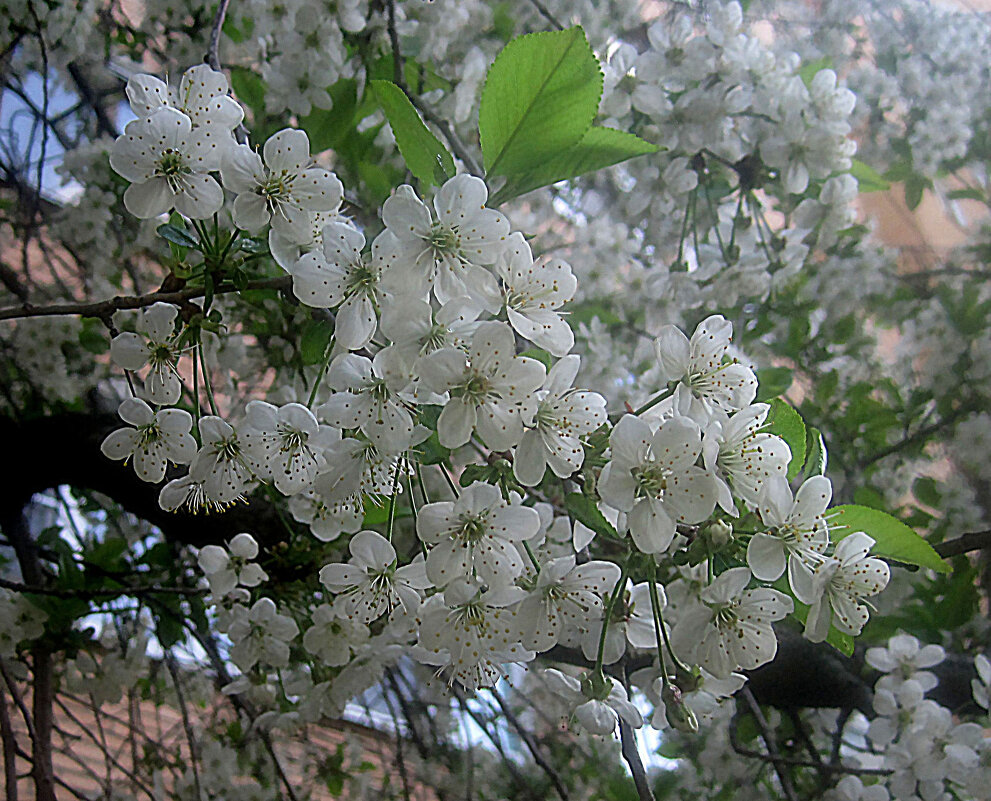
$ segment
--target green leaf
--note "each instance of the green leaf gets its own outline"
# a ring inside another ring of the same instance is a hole
[[[264,114],[265,98],[265,83],[258,74],[249,69],[240,68],[231,70],[231,87],[237,100],[250,107],[256,115]]]
[[[770,401],[771,408],[764,429],[769,433],[774,434],[782,438],[790,448],[792,456],[788,466],[787,477],[789,482],[798,476],[805,462],[807,433],[805,424],[798,412],[786,403],[778,399],[774,399]]]
[[[422,121],[418,113],[402,89],[395,84],[384,80],[372,80],[371,85],[372,91],[386,115],[391,126],[399,149],[412,174],[424,184],[441,184],[456,173],[452,156]]]
[[[756,398],[757,402],[764,402],[784,394],[791,387],[793,371],[786,367],[770,367],[757,370],[757,376],[759,384]]]
[[[300,341],[300,353],[304,364],[316,364],[322,361],[334,331],[334,326],[329,321],[321,320],[310,320],[304,326]]]
[[[314,107],[310,114],[299,119],[299,127],[307,133],[310,141],[311,153],[316,154],[331,148],[338,149],[354,130],[356,113],[358,104],[357,91],[357,80],[350,78],[345,78],[336,82],[328,91],[333,105],[327,110]]]
[[[530,171],[578,143],[589,129],[597,112],[603,84],[600,66],[580,26],[565,30],[530,34],[513,39],[498,55],[488,72],[481,96],[479,116],[479,134],[487,174],[510,176]]]
[[[906,180],[904,188],[906,204],[910,210],[914,210],[920,205],[925,189],[930,188],[932,184],[930,180],[917,174],[913,174]]]
[[[812,81],[816,74],[822,70],[832,68],[833,65],[832,60],[828,55],[822,58],[805,64],[799,69],[797,73],[807,88],[811,86]]]
[[[618,539],[619,535],[614,527],[602,514],[593,498],[585,494],[576,492],[565,496],[565,506],[570,515],[597,533]]]
[[[947,194],[948,199],[954,200],[961,199],[968,199],[983,202],[987,202],[987,195],[979,189],[975,188],[963,188],[949,191]]]
[[[821,432],[813,426],[808,426],[806,440],[806,458],[803,470],[803,479],[818,475],[824,475],[827,467],[828,457],[824,441]]]
[[[200,244],[197,238],[190,232],[186,229],[170,223],[159,225],[156,232],[165,239],[174,244],[183,247],[193,249],[200,249]]]
[[[520,354],[520,356],[529,357],[541,362],[547,370],[550,370],[554,358],[544,349],[537,347],[533,347]]]
[[[605,127],[591,127],[577,144],[548,158],[528,171],[514,173],[510,180],[494,195],[490,202],[494,206],[527,192],[617,164],[635,157],[657,152],[658,147],[632,134]]]
[[[868,165],[858,160],[854,159],[849,173],[858,180],[859,193],[866,193],[878,191],[884,191],[890,189],[890,183],[883,178],[878,172]]]
[[[858,530],[869,535],[876,543],[872,550],[873,555],[946,573],[952,572],[950,565],[940,557],[926,540],[901,521],[882,511],[858,505],[843,505],[831,509],[830,532],[834,540],[838,541]]]

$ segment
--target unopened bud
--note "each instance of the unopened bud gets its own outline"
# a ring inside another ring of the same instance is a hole
[[[675,729],[682,732],[692,734],[697,733],[699,729],[698,721],[693,711],[684,703],[681,691],[674,685],[666,684],[662,691],[661,697],[664,704],[666,721]]]
[[[731,524],[725,521],[719,520],[708,525],[705,531],[708,539],[711,545],[714,549],[721,549],[733,541],[733,528]]]

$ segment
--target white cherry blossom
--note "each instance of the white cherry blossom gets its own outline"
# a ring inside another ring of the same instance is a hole
[[[610,434],[611,459],[600,475],[599,490],[602,501],[628,514],[629,529],[636,547],[644,553],[662,553],[670,546],[679,523],[692,524],[701,522],[713,512],[717,496],[714,478],[695,464],[702,450],[701,431],[696,423],[687,417],[677,417],[665,420],[654,433],[647,423],[633,415],[624,415]]]
[[[162,107],[147,117],[131,121],[115,142],[109,158],[113,170],[132,183],[123,195],[126,209],[140,219],[156,217],[174,209],[192,219],[203,219],[211,216],[221,208],[224,199],[221,187],[209,173],[219,168],[228,144],[224,139],[227,133],[213,126],[201,126],[193,129],[189,117],[174,108]]]
[[[683,613],[675,625],[671,636],[673,648],[687,661],[699,664],[718,678],[725,679],[740,668],[752,669],[773,659],[777,649],[777,640],[771,624],[793,611],[793,601],[789,596],[767,587],[747,590],[752,574],[747,567],[729,569],[719,575],[711,585],[704,589],[698,602]]]
[[[389,288],[397,294],[410,294],[421,297],[432,289],[440,303],[467,295],[493,313],[498,309],[500,294],[495,278],[484,265],[493,265],[506,246],[509,233],[509,221],[499,212],[485,207],[488,192],[483,180],[463,173],[450,179],[439,189],[434,199],[435,218],[409,185],[400,186],[382,207],[382,218],[387,230],[382,236],[384,248],[395,255],[395,268],[389,276]]]
[[[362,255],[365,239],[362,233],[349,226],[339,223],[331,223],[324,228],[322,236],[322,249],[313,250],[303,256],[292,266],[293,292],[300,301],[309,306],[319,308],[336,308],[335,325],[335,339],[339,345],[349,350],[356,350],[368,344],[376,329],[381,277],[387,265],[377,239],[370,256]]]
[[[807,638],[816,642],[824,640],[831,624],[840,631],[854,636],[859,635],[869,616],[866,598],[878,594],[888,583],[890,572],[888,565],[880,559],[867,555],[876,542],[864,532],[853,532],[839,542],[833,556],[827,557],[817,565],[812,577],[812,598],[802,597],[796,590],[796,598],[810,605],[805,632]]]
[[[321,426],[309,409],[299,403],[290,403],[281,407],[262,401],[251,401],[246,408],[246,426],[241,436],[244,455],[259,478],[272,481],[277,489],[288,496],[300,492],[312,484],[317,474],[326,464],[322,449],[341,437],[339,433],[328,426]]]
[[[259,547],[254,538],[248,533],[240,533],[231,540],[226,548],[215,545],[207,545],[200,549],[197,560],[208,580],[213,598],[217,600],[226,597],[238,587],[254,587],[267,580],[268,576],[262,568],[252,561],[258,557]]]
[[[190,432],[192,425],[192,417],[188,412],[178,409],[165,409],[156,413],[144,401],[137,398],[129,398],[121,403],[118,412],[121,419],[135,427],[118,429],[106,437],[101,446],[102,453],[112,460],[131,460],[134,471],[142,480],[152,483],[157,483],[164,479],[167,463],[188,464],[196,454],[196,443]]]
[[[138,118],[151,116],[158,108],[173,107],[189,117],[194,126],[215,126],[232,132],[244,119],[243,109],[237,101],[229,95],[230,88],[226,76],[205,64],[198,64],[185,71],[178,87],[170,86],[163,81],[151,75],[143,74],[133,76],[127,81],[126,92],[132,110]]]
[[[555,669],[545,669],[542,674],[552,692],[564,699],[577,723],[591,734],[608,735],[613,733],[621,719],[634,728],[641,728],[644,722],[641,713],[629,700],[626,690],[617,680],[610,676],[605,676],[601,688],[595,687],[591,677],[580,680]]]
[[[264,159],[247,145],[238,145],[227,150],[220,166],[221,175],[227,189],[237,194],[233,206],[234,224],[250,232],[257,232],[270,223],[285,239],[304,243],[311,238],[311,212],[328,211],[339,209],[344,190],[336,175],[325,168],[311,165],[309,140],[305,132],[287,128],[271,136],[263,147]]]
[[[219,504],[228,504],[240,497],[252,479],[252,472],[242,444],[236,430],[227,422],[218,416],[206,415],[200,418],[199,427],[202,445],[190,467],[190,477],[202,481],[209,498]]]
[[[176,365],[182,349],[174,336],[174,325],[178,312],[177,306],[159,302],[141,311],[137,324],[138,334],[127,332],[119,334],[111,341],[110,353],[114,362],[124,369],[134,371],[150,365],[150,370],[144,381],[144,389],[149,400],[160,405],[174,405],[181,398],[182,384]]]
[[[237,603],[232,610],[232,618],[226,632],[233,643],[230,653],[231,660],[243,671],[248,671],[260,662],[277,668],[288,666],[290,651],[288,644],[300,633],[294,618],[278,613],[276,605],[270,598],[261,598],[249,609]]]
[[[680,414],[691,416],[698,421],[707,421],[713,409],[719,409],[728,414],[748,406],[756,398],[757,378],[750,368],[735,361],[724,363],[723,358],[729,347],[732,336],[732,324],[720,315],[714,315],[707,318],[697,327],[690,340],[675,326],[665,326],[655,341],[655,351],[663,378],[668,381],[678,381],[674,397],[674,406]]]
[[[512,330],[505,323],[487,322],[480,325],[473,335],[468,354],[453,348],[442,348],[419,361],[420,381],[436,393],[450,392],[450,398],[438,420],[438,432],[441,444],[449,448],[456,448],[468,442],[474,430],[492,450],[506,450],[518,444],[523,434],[522,413],[534,405],[533,394],[545,379],[545,368],[538,360],[515,355],[515,340]]]
[[[539,532],[540,520],[536,511],[519,503],[505,503],[497,487],[477,481],[465,489],[457,500],[427,504],[420,508],[416,523],[417,534],[423,542],[433,546],[428,553],[426,563],[427,576],[436,586],[443,587],[456,580],[469,579],[474,572],[482,582],[494,587],[511,584],[523,571],[523,561],[512,544],[532,538]]]
[[[401,606],[408,613],[414,613],[420,605],[420,591],[433,586],[426,576],[422,555],[408,565],[397,568],[397,556],[394,547],[386,538],[374,531],[367,530],[356,533],[349,544],[351,558],[347,564],[330,564],[323,567],[319,574],[320,581],[332,592],[337,593],[335,608],[342,616],[367,624]]]
[[[524,418],[526,429],[518,445],[514,459],[514,474],[521,483],[532,487],[542,481],[547,466],[560,478],[567,478],[580,469],[585,458],[581,438],[589,435],[606,422],[606,400],[597,393],[572,387],[580,366],[580,356],[570,354],[551,367],[541,388],[536,394],[537,403],[532,415]]]
[[[763,581],[773,582],[784,573],[787,564],[789,583],[795,592],[806,598],[811,594],[811,572],[829,545],[829,532],[824,513],[832,498],[832,483],[823,476],[813,476],[807,480],[793,497],[786,477],[778,475],[772,477],[765,482],[758,500],[758,507],[766,530],[754,534],[747,547],[747,563],[756,578]]]
[[[509,322],[520,335],[557,357],[565,356],[574,345],[574,335],[571,328],[557,310],[574,296],[577,289],[577,281],[567,263],[560,259],[554,258],[536,265],[530,247],[521,233],[512,233],[509,238],[507,250],[496,266],[497,272],[502,280],[504,297]]]

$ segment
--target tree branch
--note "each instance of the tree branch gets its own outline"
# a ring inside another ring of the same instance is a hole
[[[982,531],[966,533],[957,538],[943,542],[933,546],[935,551],[942,557],[949,557],[987,548],[991,548],[991,529]]]
[[[17,306],[0,309],[0,320],[45,316],[78,315],[84,317],[96,318],[107,321],[115,311],[139,309],[161,302],[179,305],[194,298],[203,297],[206,293],[205,287],[189,287],[178,291],[166,292],[158,290],[144,295],[134,296],[119,296],[102,301],[89,303],[70,303],[39,306],[28,303]],[[292,276],[285,275],[273,278],[260,279],[248,282],[245,286],[244,290],[257,290],[272,289],[282,291],[292,287]],[[232,285],[222,284],[213,290],[215,295],[225,294],[242,291]]]
[[[640,801],[655,801],[648,779],[636,742],[634,733],[631,727],[623,718],[619,716],[619,724],[621,743],[621,753],[630,768]]]
[[[755,718],[762,737],[768,750],[767,758],[771,761],[778,776],[784,794],[788,801],[798,801],[788,768],[787,764],[782,758],[778,750],[774,733],[749,688],[745,686],[740,693],[751,713]]]

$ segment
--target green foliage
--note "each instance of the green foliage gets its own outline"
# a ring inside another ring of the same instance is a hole
[[[890,183],[883,178],[878,172],[868,165],[858,160],[854,159],[849,173],[858,180],[859,193],[866,193],[880,191],[885,191],[890,189]]]
[[[882,511],[858,505],[843,505],[831,509],[830,527],[833,540],[840,540],[852,533],[862,531],[874,539],[876,543],[872,550],[872,554],[892,560],[935,570],[942,573],[950,572],[951,568],[923,538],[901,521]]]
[[[825,474],[828,460],[825,444],[821,432],[816,427],[808,426],[806,432],[806,458],[804,467],[802,472],[803,480],[812,476]]]
[[[358,109],[357,80],[346,78],[338,81],[329,91],[332,102],[331,109],[312,108],[310,114],[300,118],[299,125],[308,134],[312,153],[319,153],[332,148],[336,149],[346,142],[353,130]]]
[[[492,204],[496,205],[517,196],[541,187],[617,164],[635,157],[657,152],[659,148],[632,134],[605,127],[590,127],[577,144],[556,154],[527,170],[514,173],[504,186],[493,196]]]
[[[482,93],[479,117],[479,131],[487,175],[509,176],[528,171],[577,144],[589,128],[597,112],[603,84],[601,69],[581,27],[574,27],[563,31],[528,34],[513,40],[502,50],[489,70]]]
[[[782,438],[790,448],[792,456],[788,466],[787,477],[789,481],[794,479],[800,474],[806,458],[806,445],[807,433],[805,424],[800,415],[788,404],[778,399],[772,399],[770,403],[771,409],[765,424],[765,430]]]
[[[771,399],[776,398],[786,393],[791,386],[793,379],[793,370],[786,367],[770,367],[758,369],[757,374],[759,384],[756,398],[757,402],[765,402]]]
[[[452,156],[422,121],[415,108],[399,86],[384,80],[373,80],[370,87],[388,119],[400,151],[409,169],[418,180],[427,185],[434,184],[439,185],[456,173]]]
[[[598,534],[618,539],[619,535],[615,528],[602,514],[593,498],[582,493],[570,493],[565,498],[565,507],[570,515]]]
[[[304,364],[316,364],[321,362],[324,358],[334,331],[334,326],[330,321],[314,319],[308,321],[304,326],[300,341],[300,354]]]

